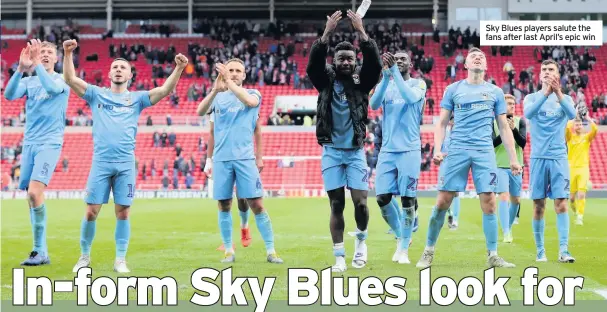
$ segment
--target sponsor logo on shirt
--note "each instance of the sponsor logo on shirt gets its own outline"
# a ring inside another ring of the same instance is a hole
[[[561,117],[563,116],[563,112],[561,111],[540,111],[539,114],[540,116],[547,117]]]
[[[130,113],[134,111],[133,107],[118,106],[107,104],[99,104],[96,106],[100,109],[121,113]]]
[[[490,105],[486,104],[478,103],[473,103],[475,104],[468,103],[470,104],[457,104],[454,106],[458,109],[490,109]]]
[[[45,92],[40,92],[40,93],[34,96],[34,100],[38,101],[47,100],[51,98],[51,95]]]

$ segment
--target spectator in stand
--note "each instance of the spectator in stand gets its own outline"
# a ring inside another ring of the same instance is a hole
[[[168,176],[168,175],[164,174],[161,182],[162,184],[162,189],[166,191],[168,190],[170,184],[170,180]]]
[[[163,147],[167,147],[168,145],[168,137],[167,133],[165,129],[162,129],[162,133],[160,137],[161,141],[161,146]]]
[[[185,182],[186,186],[186,189],[191,189],[194,182],[194,179],[192,175],[188,172],[186,176]]]
[[[163,174],[164,176],[168,176],[169,172],[169,160],[167,159],[165,159],[163,167]]]
[[[177,145],[176,143],[175,152],[177,157],[180,157],[183,150],[183,149],[179,143]]]
[[[168,136],[169,145],[170,147],[174,147],[176,142],[176,134],[173,132],[171,132]]]
[[[175,175],[173,177],[173,189],[177,190],[178,188],[179,190],[179,184],[178,177],[179,176]]]
[[[142,179],[145,180],[147,179],[147,162],[144,162],[142,168]]]
[[[153,122],[152,117],[148,115],[146,121],[146,125],[149,126],[153,126]]]
[[[68,172],[68,168],[69,162],[67,157],[64,157],[62,162],[63,168],[63,172]]]
[[[178,174],[180,166],[180,162],[179,157],[175,157],[175,159],[173,163],[173,175],[175,178]]]
[[[179,97],[176,91],[177,90],[173,90],[173,91],[170,96],[170,100],[173,107],[174,108],[178,108],[179,104]]]
[[[160,134],[156,131],[154,131],[153,136],[153,146],[155,147],[159,147],[160,145]]]
[[[167,126],[171,126],[172,124],[172,118],[170,114],[167,114],[166,119]]]

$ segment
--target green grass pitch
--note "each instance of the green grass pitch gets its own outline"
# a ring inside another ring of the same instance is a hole
[[[127,260],[133,276],[172,276],[179,282],[179,300],[189,300],[194,292],[189,280],[192,272],[198,268],[211,267],[219,270],[229,267],[219,262],[223,255],[215,249],[221,244],[218,229],[216,204],[213,200],[191,199],[155,199],[151,200],[136,200],[131,212],[131,237]],[[511,276],[506,289],[511,300],[522,300],[521,276],[525,267],[538,266],[540,277],[554,276],[559,278],[581,276],[585,277],[584,288],[577,291],[577,300],[604,299],[595,290],[607,290],[607,199],[588,199],[584,226],[575,226],[571,217],[570,250],[577,260],[573,265],[557,263],[558,241],[552,202],[547,204],[545,241],[549,263],[535,263],[535,247],[531,229],[532,206],[530,201],[523,201],[520,224],[514,226],[514,243],[503,244],[500,230],[498,254],[517,265],[517,269],[497,269],[498,276]],[[256,228],[253,214],[250,221],[254,243],[246,249],[240,245],[239,218],[235,202],[233,208],[234,234],[237,261],[233,266],[233,276],[277,277],[271,297],[272,301],[287,299],[287,268],[311,268],[321,270],[334,264],[329,228],[328,199],[311,199],[266,199],[265,203],[272,221],[277,251],[286,263],[282,265],[266,264],[264,244]],[[351,268],[354,241],[352,237],[345,235],[348,270],[343,276],[375,276],[384,280],[394,275],[407,278],[406,289],[410,300],[419,298],[419,270],[414,267],[424,248],[428,220],[434,198],[420,198],[420,229],[413,237],[413,244],[409,252],[412,265],[400,265],[390,262],[395,246],[394,237],[385,233],[388,229],[373,198],[369,198],[370,217],[368,246],[369,250],[368,265],[362,269]],[[457,281],[467,276],[482,277],[486,266],[485,245],[480,207],[477,199],[463,199],[458,231],[451,231],[445,226],[439,237],[431,279],[447,275]],[[79,256],[79,242],[80,224],[84,211],[84,204],[79,200],[48,200],[48,241],[52,265],[26,268],[26,276],[47,276],[55,280],[73,279],[72,268]],[[21,200],[2,201],[1,214],[2,300],[11,299],[12,269],[18,267],[31,250],[31,229],[26,202]],[[114,239],[114,210],[111,202],[102,209],[98,220],[96,236],[92,248],[93,276],[118,276],[111,270],[115,254]],[[348,202],[346,208],[346,232],[355,230],[352,203]],[[54,299],[75,299],[75,293],[56,293]]]

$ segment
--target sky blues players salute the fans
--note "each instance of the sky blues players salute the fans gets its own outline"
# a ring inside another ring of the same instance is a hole
[[[241,86],[246,77],[244,62],[236,58],[228,60],[225,64],[217,63],[218,76],[211,91],[201,102],[197,110],[199,115],[203,115],[211,108],[213,112],[214,122],[213,173],[214,177],[213,194],[214,199],[218,200],[219,210],[219,226],[225,251],[223,263],[231,263],[235,261],[235,255],[232,240],[232,221],[231,210],[234,187],[236,185],[237,197],[247,199],[251,210],[255,215],[256,224],[265,243],[268,262],[280,264],[284,261],[278,257],[274,247],[274,237],[271,221],[268,214],[263,205],[263,190],[259,170],[256,164],[256,158],[253,139],[259,115],[259,111],[262,100],[260,92],[254,89],[247,89]]]
[[[76,76],[72,56],[73,51],[77,46],[76,40],[67,40],[63,42],[64,52],[63,72],[66,82],[76,94],[88,102],[93,115],[93,133],[94,153],[93,160],[87,183],[87,194],[85,200],[87,208],[81,227],[81,255],[74,268],[74,272],[81,268],[90,266],[91,260],[90,254],[96,228],[96,219],[102,205],[108,203],[110,190],[113,190],[117,222],[115,231],[116,249],[116,259],[114,263],[114,271],[121,273],[130,273],[125,261],[130,235],[130,223],[128,218],[135,191],[136,172],[135,165],[135,148],[138,120],[142,110],[155,104],[167,96],[174,90],[182,72],[188,62],[187,58],[179,53],[175,58],[176,68],[162,86],[148,91],[131,92],[127,90],[129,82],[132,78],[131,66],[127,60],[118,58],[112,62],[109,74],[111,88],[102,88],[88,84]]]
[[[383,111],[382,128],[382,143],[378,159],[376,181],[377,202],[381,209],[384,217],[397,237],[397,248],[392,260],[401,264],[409,264],[408,250],[411,238],[415,216],[415,205],[417,186],[421,167],[414,164],[421,164],[421,149],[420,126],[425,100],[426,86],[423,80],[410,78],[409,71],[412,65],[409,56],[406,52],[398,52],[394,55],[387,53],[382,56],[384,68],[383,73],[383,78],[376,88],[370,102],[371,108],[376,110],[381,107]],[[392,202],[393,195],[400,195],[403,208],[402,215],[397,212],[400,208]]]
[[[356,68],[356,49],[348,42],[341,42],[336,46],[332,64],[328,65],[326,61],[329,38],[342,17],[341,11],[337,11],[332,16],[328,16],[323,36],[314,42],[310,51],[310,57],[307,67],[307,73],[315,88],[319,91],[316,132],[318,143],[323,146],[321,164],[323,179],[330,200],[331,210],[330,227],[336,264],[331,268],[335,272],[342,272],[346,270],[343,236],[345,224],[343,214],[345,203],[345,186],[350,189],[355,211],[357,227],[355,243],[355,253],[352,264],[356,268],[365,267],[367,259],[367,248],[366,243],[369,214],[367,206],[368,177],[367,166],[363,145],[366,134],[369,94],[378,82],[381,71],[381,63],[377,45],[365,32],[362,19],[350,10],[347,14],[359,36],[361,49],[363,56],[363,63],[360,68]]]
[[[493,121],[497,119],[501,136],[510,159],[510,166],[514,175],[520,174],[521,167],[516,158],[513,136],[506,119],[506,106],[503,91],[499,88],[484,80],[484,74],[487,69],[487,61],[481,49],[471,48],[466,58],[465,66],[468,71],[468,78],[449,85],[445,90],[441,104],[440,118],[435,135],[435,146],[441,146],[445,135],[445,129],[452,113],[454,117],[454,125],[451,133],[447,157],[443,156],[441,149],[436,148],[433,161],[437,165],[444,161],[440,167],[438,184],[439,194],[430,219],[426,247],[417,265],[418,269],[431,266],[434,256],[434,249],[448,209],[456,192],[465,191],[469,172],[471,168],[475,188],[480,197],[480,202],[483,213],[483,226],[488,254],[487,262],[490,267],[514,267],[514,265],[503,260],[497,253],[498,230],[495,195],[498,176],[492,139]]]
[[[545,204],[545,199],[549,197],[554,200],[554,205],[557,216],[557,227],[559,239],[559,262],[573,263],[575,260],[568,250],[569,226],[569,219],[567,201],[570,195],[570,178],[565,131],[568,121],[576,117],[573,101],[570,96],[563,94],[561,89],[559,69],[556,62],[548,60],[542,63],[540,77],[542,84],[542,89],[538,92],[527,95],[524,100],[524,115],[530,121],[531,143],[530,168],[530,180],[531,198],[534,203],[534,213],[532,225],[537,251],[536,261],[543,262],[547,261],[544,245],[544,232],[545,222],[544,218]]]
[[[496,160],[498,168],[498,184],[497,191],[499,198],[498,212],[505,243],[512,243],[513,239],[512,234],[512,226],[520,206],[520,195],[522,187],[522,175],[513,175],[510,166],[508,155],[501,138],[497,122],[494,122],[493,143],[495,148]],[[507,105],[507,119],[508,125],[512,132],[515,143],[516,156],[519,164],[523,164],[523,150],[526,145],[526,137],[527,133],[525,120],[519,117],[514,115],[516,101],[514,95],[508,94],[505,97]]]
[[[33,39],[28,44],[21,52],[18,68],[11,78],[6,87],[5,96],[6,100],[14,100],[25,96],[26,121],[21,162],[21,172],[19,184],[19,189],[26,190],[33,235],[33,248],[28,258],[20,264],[31,266],[49,264],[50,260],[46,238],[46,206],[44,200],[44,191],[50,181],[61,153],[64,135],[66,113],[70,91],[60,74],[54,72],[54,67],[57,62],[57,48],[54,44]],[[36,76],[22,78],[24,72],[31,73],[35,72]]]

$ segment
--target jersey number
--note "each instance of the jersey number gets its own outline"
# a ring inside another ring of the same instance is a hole
[[[496,185],[497,176],[496,173],[490,173],[490,174],[492,178],[490,182],[490,185]]]
[[[415,191],[416,190],[416,186],[418,181],[419,180],[411,177],[408,177],[409,181],[407,188],[409,190]]]
[[[370,172],[366,169],[363,169],[364,173],[364,175],[362,181],[363,182],[368,183],[369,173]]]
[[[565,186],[565,190],[568,191],[569,191],[570,187],[570,180],[568,179],[566,179],[564,180],[566,184]]]
[[[128,184],[128,193],[127,197],[132,198],[134,194],[133,185],[134,184]]]
[[[43,176],[47,176],[48,174],[48,169],[49,165],[48,163],[44,163],[43,168],[41,171],[41,175]]]

